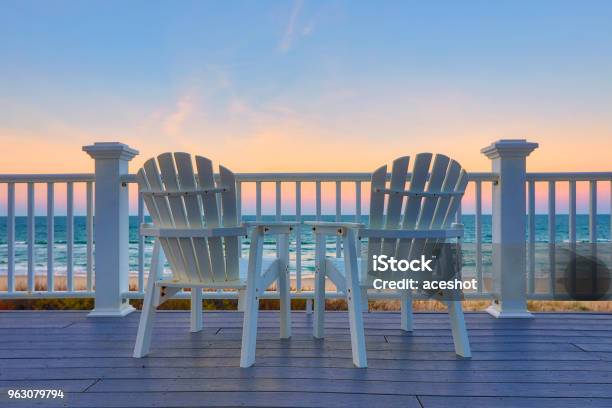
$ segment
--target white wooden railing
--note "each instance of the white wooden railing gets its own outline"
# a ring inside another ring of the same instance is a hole
[[[135,176],[127,171],[127,162],[138,153],[123,144],[105,143],[83,148],[96,160],[96,174],[18,175],[0,175],[0,186],[7,185],[6,286],[0,290],[0,298],[71,297],[96,297],[96,309],[92,315],[124,315],[131,310],[126,300],[142,297],[146,274],[145,253],[148,247],[142,237],[138,239],[136,290],[129,290],[130,272],[127,265],[128,187],[135,182]],[[556,185],[569,182],[569,242],[576,242],[576,182],[589,182],[589,238],[594,243],[597,239],[597,184],[605,182],[612,184],[612,172],[588,173],[526,173],[525,158],[534,147],[524,141],[500,141],[482,151],[493,160],[493,172],[471,172],[468,190],[474,192],[474,268],[465,272],[472,273],[478,282],[478,290],[465,295],[470,298],[494,298],[499,312],[505,303],[510,314],[527,314],[525,300],[544,298],[555,291],[552,282],[549,294],[535,291],[536,271],[535,264],[536,228],[535,219],[536,183],[547,183],[549,228],[548,233],[551,281],[554,276],[556,198]],[[361,222],[364,205],[362,197],[369,183],[370,173],[237,173],[239,199],[247,187],[255,189],[254,214],[257,220],[262,218],[262,186],[274,185],[274,217],[302,221],[304,204],[311,204],[316,218],[331,216],[338,220],[343,216],[343,187],[350,184],[355,196],[350,200],[355,210],[348,215]],[[74,284],[74,186],[78,183],[85,184],[86,218],[86,265],[84,286],[76,288]],[[47,189],[46,290],[36,288],[35,221],[35,184],[45,184]],[[55,188],[58,184],[66,184],[66,286],[60,290],[55,288],[56,271],[54,238]],[[27,267],[25,273],[26,287],[16,288],[15,230],[16,224],[16,185],[27,185]],[[493,194],[492,221],[494,231],[492,248],[493,262],[485,267],[483,260],[483,186]],[[305,226],[296,230],[294,272],[296,290],[291,294],[295,298],[312,299],[312,291],[303,288],[303,249],[301,244]],[[505,245],[513,239],[520,241],[526,253],[517,252],[522,259],[526,276],[504,255]],[[335,210],[326,212],[323,208],[324,199],[322,185],[332,182],[335,188]],[[290,214],[283,213],[283,192],[288,186],[295,191],[295,205]],[[521,233],[503,226],[510,219],[524,219],[527,214],[527,228]],[[527,211],[519,206],[495,206],[501,200],[522,198],[527,203]],[[205,292],[205,298],[235,298],[236,292]],[[306,185],[314,186],[314,203],[307,203],[302,193]],[[138,194],[138,219],[141,223],[146,215],[142,199]],[[105,243],[103,253],[98,250],[94,264],[94,239]],[[489,271],[493,285],[486,286],[484,277]],[[338,257],[341,249],[338,240],[334,248]],[[276,297],[276,292],[269,292],[263,297]],[[97,226],[94,238],[94,206]],[[518,281],[525,288],[516,291]],[[241,198],[240,212],[246,206]]]

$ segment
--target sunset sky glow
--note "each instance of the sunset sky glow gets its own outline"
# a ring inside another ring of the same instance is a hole
[[[264,2],[163,1],[5,1],[0,2],[0,139],[3,149],[0,173],[80,173],[93,171],[93,162],[80,148],[96,141],[121,141],[141,151],[131,164],[132,171],[153,155],[166,151],[185,151],[210,157],[237,172],[302,171],[370,171],[396,157],[426,151],[445,153],[461,162],[468,171],[490,171],[490,162],[479,149],[500,138],[526,138],[541,145],[528,159],[528,171],[612,171],[612,1],[469,1],[412,2],[286,1]],[[602,182],[600,191],[602,211],[609,212],[610,185]],[[558,186],[559,212],[563,212],[565,186]],[[6,186],[0,186],[0,213],[5,210]],[[36,200],[44,210],[44,185]],[[583,209],[587,190],[578,189]],[[287,191],[285,205],[291,208],[292,192]],[[58,210],[64,199],[58,185]],[[77,208],[84,204],[77,190]],[[347,188],[347,200],[355,195]]]

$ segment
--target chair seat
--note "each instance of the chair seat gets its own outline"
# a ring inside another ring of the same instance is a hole
[[[176,279],[163,279],[156,282],[156,286],[177,287],[197,287],[217,289],[242,289],[246,287],[247,276],[248,272],[248,257],[239,259],[239,279],[235,280],[218,282],[205,282],[183,281]],[[262,273],[265,273],[270,267],[276,259],[275,257],[263,257],[262,264]]]

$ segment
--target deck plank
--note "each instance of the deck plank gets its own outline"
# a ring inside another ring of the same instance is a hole
[[[368,406],[440,407],[451,405],[458,407],[523,406],[554,407],[612,406],[612,314],[582,313],[543,313],[530,320],[497,320],[484,313],[467,313],[466,317],[473,353],[472,360],[457,359],[453,352],[449,321],[446,313],[419,313],[415,315],[414,333],[399,331],[399,313],[364,313],[369,362],[369,369],[352,368],[348,322],[345,312],[326,312],[326,340],[316,340],[311,337],[312,315],[301,312],[293,312],[293,338],[280,341],[278,312],[261,311],[256,366],[249,369],[238,368],[242,320],[242,313],[221,311],[205,312],[203,332],[189,333],[189,313],[173,311],[157,313],[152,352],[146,359],[132,359],[131,354],[139,317],[138,312],[123,318],[88,319],[85,311],[1,311],[0,319],[0,406],[23,406],[24,401],[7,400],[6,390],[10,388],[62,388],[66,394],[65,400],[28,401],[27,406],[99,406],[103,400],[105,406],[232,406],[244,403],[254,406]]]

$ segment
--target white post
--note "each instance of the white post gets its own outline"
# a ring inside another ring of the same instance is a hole
[[[116,142],[104,142],[82,147],[84,151],[89,154],[95,161],[95,207],[94,230],[95,252],[95,309],[87,316],[94,317],[124,316],[135,310],[121,294],[128,290],[129,278],[129,266],[128,262],[129,242],[128,186],[122,183],[121,177],[128,173],[128,162],[137,155],[138,151],[124,144]]]
[[[492,162],[492,169],[499,177],[497,182],[493,184],[492,218],[492,234],[493,291],[495,298],[491,306],[487,309],[488,313],[498,318],[533,317],[527,309],[526,292],[526,232],[525,228],[526,178],[526,158],[532,151],[538,147],[538,143],[530,143],[523,139],[514,139],[510,140],[500,140],[481,150]]]

